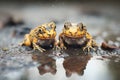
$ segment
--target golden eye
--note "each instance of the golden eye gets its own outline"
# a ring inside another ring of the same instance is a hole
[[[82,23],[78,23],[77,26],[78,27],[82,27],[84,25]]]
[[[38,33],[43,34],[44,33],[42,29],[40,29],[39,28]]]
[[[65,29],[69,29],[69,27],[65,25],[64,26]]]
[[[82,30],[87,30],[86,27],[87,26],[82,26]]]
[[[65,22],[64,27],[66,29],[70,29],[68,28],[72,26],[73,25],[69,22]]]
[[[79,27],[81,31],[84,30],[88,30],[85,28],[87,27],[82,24],[82,23],[78,23],[77,26],[78,27]]]
[[[55,22],[51,22],[47,25],[50,26],[52,28],[56,28],[56,26]]]

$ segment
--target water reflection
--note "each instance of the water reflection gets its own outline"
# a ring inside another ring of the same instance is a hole
[[[84,49],[78,47],[76,48],[68,48],[65,50],[61,50],[61,52],[60,50],[61,54],[66,54],[70,56],[74,56],[77,55],[75,56],[79,55],[84,54],[82,55],[92,54],[90,53],[91,51],[92,53],[92,49],[90,52],[84,51],[82,50]]]
[[[85,68],[86,70],[86,66],[91,57],[91,55],[88,55],[82,54],[78,56],[72,56],[66,57],[63,63],[64,68],[65,68],[67,78],[68,77],[69,77],[73,74],[71,73],[76,73],[80,75],[83,75],[84,73]]]
[[[0,76],[0,79],[4,80],[119,80],[119,76],[120,70],[119,72],[120,66],[119,68],[120,61],[120,57],[116,56],[119,58],[113,57],[109,57],[111,56],[106,57],[98,56],[93,56],[89,54],[85,54],[83,53],[78,49],[70,49],[63,51],[62,52],[60,56],[58,56],[54,55],[54,51],[50,50],[43,53],[37,52],[36,51],[32,53],[31,52],[33,61],[35,61],[35,65],[30,67],[27,66],[27,67],[20,70],[16,69],[15,72],[13,71],[8,72]],[[17,75],[17,79],[16,78],[16,77],[11,75],[15,74]],[[7,77],[7,79],[2,79],[1,77]],[[66,55],[67,53],[67,56],[63,56]],[[36,63],[37,61],[37,65]]]
[[[64,74],[66,74],[67,77],[70,77],[73,73],[77,73],[79,75],[83,75],[84,73],[85,68],[86,70],[86,66],[91,57],[91,56],[90,54],[86,54],[82,52],[80,51],[82,50],[76,49],[71,48],[66,50],[65,50],[61,52],[61,55],[63,55],[61,58],[64,59],[62,63],[62,65],[65,71]],[[45,73],[50,73],[54,75],[56,74],[57,70],[56,65],[57,67],[56,61],[59,59],[54,57],[56,57],[56,55],[52,56],[49,56],[55,52],[51,50],[48,51],[41,53],[39,53],[37,52],[32,55],[32,58],[33,60],[38,62],[39,64],[39,66],[37,67],[39,71],[39,74],[42,75],[47,74]],[[67,56],[63,56],[66,54],[67,54]]]
[[[115,57],[117,56],[113,56],[109,59],[111,59],[108,64],[108,68],[110,72],[113,76],[113,79],[115,80],[119,80],[120,78],[120,56]]]
[[[56,70],[57,72],[56,67],[56,60],[51,57],[48,56],[48,54],[43,53],[41,54],[34,54],[32,55],[32,59],[38,62],[39,64],[39,66],[37,67],[39,71],[39,74],[42,75],[46,73],[56,74]]]

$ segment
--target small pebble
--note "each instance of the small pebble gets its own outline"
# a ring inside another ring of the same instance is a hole
[[[106,50],[111,51],[120,49],[119,47],[112,45],[107,44],[106,42],[102,42],[101,48],[104,50]],[[112,44],[114,43],[112,42],[108,42]]]
[[[117,37],[116,40],[119,41],[120,41],[120,37]]]
[[[10,49],[6,48],[2,48],[3,51],[8,51]]]

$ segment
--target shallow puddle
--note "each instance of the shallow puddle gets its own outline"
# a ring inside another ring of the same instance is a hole
[[[0,80],[119,80],[120,68],[120,60],[119,56],[93,56],[89,54],[77,54],[78,52],[78,50],[74,50],[76,51],[73,51],[69,54],[65,53],[58,55],[60,56],[54,55],[56,53],[51,52],[47,52],[43,54],[33,53],[31,57],[33,60],[33,61],[37,63],[35,66],[27,67],[17,70],[18,69],[11,71],[7,72],[0,76]],[[48,53],[50,54],[47,54]],[[74,54],[71,54],[72,53]]]

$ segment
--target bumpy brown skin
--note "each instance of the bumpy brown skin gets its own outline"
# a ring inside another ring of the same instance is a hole
[[[97,48],[97,45],[95,41],[94,41],[92,37],[87,31],[86,27],[82,25],[84,24],[80,23],[76,24],[78,25],[74,24],[76,25],[69,23],[71,22],[66,22],[64,25],[63,31],[62,32],[59,36],[59,45],[61,49],[65,49],[68,47],[64,45],[67,44],[69,46],[82,46],[83,44],[86,45],[82,47],[84,52],[86,49],[89,53],[90,49],[96,50],[95,49],[94,47],[96,46]]]
[[[56,43],[57,44],[55,39],[56,35],[56,29],[55,31],[56,27],[56,24],[53,22],[49,22],[51,23],[42,24],[42,25],[35,28],[31,30],[29,34],[26,34],[24,39],[22,43],[20,43],[21,46],[25,46],[32,47],[35,49],[39,50],[40,52],[47,51],[43,48],[41,47],[45,46],[47,46],[45,47],[52,45],[55,47]]]

